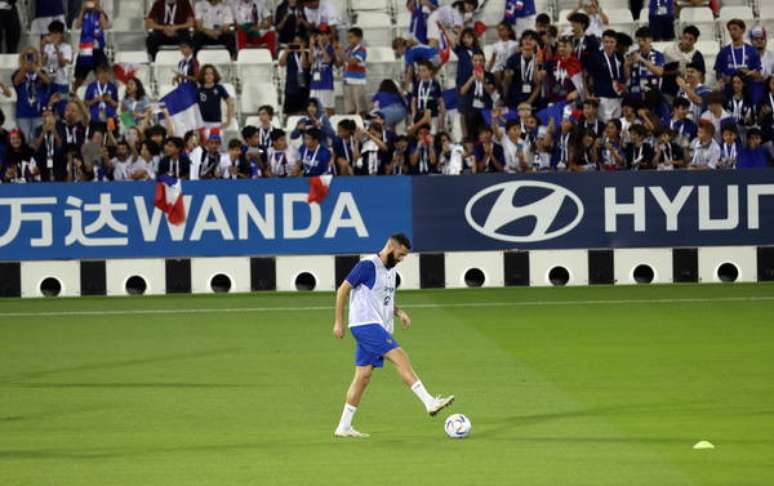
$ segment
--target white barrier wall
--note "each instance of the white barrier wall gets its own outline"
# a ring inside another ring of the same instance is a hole
[[[41,285],[47,278],[55,279],[59,286],[58,296],[78,296],[81,294],[80,265],[80,261],[30,261],[32,262],[21,262],[21,297],[41,297],[45,296],[41,289]]]
[[[719,274],[722,265],[729,264],[736,268],[738,273],[737,278],[733,281],[744,282],[752,282],[757,281],[757,251],[756,247],[748,246],[743,247],[704,247],[698,249],[699,282],[712,282],[717,283],[723,281]]]
[[[282,291],[297,291],[296,281],[299,275],[303,273],[308,273],[312,275],[315,281],[314,291],[329,291],[334,290],[335,280],[335,261],[333,256],[280,256],[276,258],[276,280],[277,290]]]
[[[191,258],[191,288],[193,293],[214,293],[213,284],[213,278],[218,275],[224,275],[228,280],[230,284],[229,292],[249,292],[251,289],[251,280],[250,257],[216,257],[212,258]]]
[[[615,283],[620,284],[659,283],[671,283],[673,280],[673,257],[671,249],[616,249],[613,254],[614,256],[614,269]],[[635,277],[635,270],[640,266],[645,266],[652,270],[652,281],[648,282],[642,281],[639,283]]]
[[[504,283],[503,252],[492,251],[490,252],[451,252],[445,254],[445,282],[447,288],[465,288],[478,285],[469,285],[470,281],[466,282],[466,275],[469,271],[473,271],[468,277],[475,278],[475,269],[483,272],[484,280],[481,287],[502,287]]]
[[[130,278],[136,276],[142,278],[146,285],[144,295],[157,295],[166,293],[165,259],[117,259],[115,260],[106,260],[106,287],[107,295],[131,295],[127,290],[127,284]]]
[[[588,254],[587,250],[538,250],[529,252],[529,260],[530,264],[529,269],[531,286],[551,286],[556,284],[551,281],[551,272],[555,269],[559,270],[564,269],[567,271],[569,278],[565,285],[587,285],[589,272],[588,265]]]

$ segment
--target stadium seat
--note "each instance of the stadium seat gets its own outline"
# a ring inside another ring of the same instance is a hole
[[[13,74],[18,68],[19,54],[0,54],[0,80],[9,87],[13,92],[11,78]]]
[[[203,48],[197,53],[197,57],[200,67],[209,64],[214,65],[220,74],[222,79],[227,80],[232,80],[232,62],[229,51],[224,48]]]
[[[403,37],[407,37],[411,19],[411,14],[404,9],[400,10],[396,16],[396,24],[397,36]]]
[[[367,11],[379,11],[387,13],[392,11],[392,6],[390,0],[351,0],[350,3],[351,10],[356,13]]]
[[[706,70],[705,79],[705,84],[713,87],[716,81],[715,77],[714,68],[715,61],[720,50],[720,44],[715,40],[704,40],[702,41],[697,41],[695,46],[697,50],[701,52],[704,57]]]
[[[274,80],[273,60],[269,49],[241,49],[238,53],[236,65],[237,76],[243,83],[247,80],[263,83],[272,83]]]
[[[675,42],[673,41],[656,41],[658,42],[653,42],[652,45],[653,49],[662,53],[671,45]]]
[[[629,9],[629,0],[600,0],[600,6],[602,7],[603,11],[607,12],[613,9]]]
[[[145,48],[145,42],[147,34],[144,28],[144,18],[135,16],[124,16],[122,15],[112,20],[111,27],[108,31],[108,43],[117,52],[124,50],[141,50]],[[133,3],[131,2],[121,2],[124,3]]]
[[[172,84],[166,84],[162,85],[159,85],[158,90],[158,94],[157,98],[160,99],[162,98],[175,89],[176,86]]]
[[[136,70],[135,76],[142,82],[146,90],[149,91],[151,87],[151,80],[149,58],[146,51],[142,50],[143,51],[118,51],[115,55],[115,64],[125,64],[134,67]]]
[[[243,115],[250,114],[257,114],[260,106],[267,105],[272,106],[275,112],[280,110],[280,106],[278,100],[278,94],[276,86],[271,83],[245,83],[242,87],[242,91],[239,98],[240,104],[240,110]]]
[[[761,6],[759,11],[760,23],[768,30],[770,37],[774,29],[774,2],[769,4]]]
[[[239,131],[240,107],[239,99],[237,95],[237,92],[233,84],[229,83],[221,83],[228,93],[230,97],[234,100],[235,110],[235,116],[232,122],[229,126],[223,128],[224,131]],[[225,101],[222,104],[222,122],[225,121],[227,114],[227,107]]]
[[[616,30],[616,31],[625,33],[629,35],[633,35],[635,30],[635,22],[633,18],[631,10],[627,8],[623,9],[611,9],[606,11],[609,21],[609,25],[606,27]]]
[[[339,122],[343,120],[353,120],[358,128],[364,128],[364,123],[362,117],[358,115],[335,115],[330,118],[331,124],[335,130]]]
[[[401,63],[396,59],[395,54],[391,47],[369,47],[367,61],[368,72],[367,93],[371,94],[375,93],[381,80],[388,79],[399,79],[401,67]]]
[[[558,28],[561,32],[563,27],[567,26],[568,28],[570,25],[570,21],[566,18],[573,12],[574,8],[566,9],[567,8],[560,10],[558,15],[558,19],[556,23]]]
[[[638,24],[640,26],[648,26],[649,24],[649,9],[650,8],[646,7],[642,9],[641,8]]]
[[[680,11],[679,22],[680,26],[679,30],[681,31],[685,26],[692,25],[698,27],[702,34],[703,38],[716,38],[715,21],[712,10],[708,7],[691,7],[689,8],[684,8]]]
[[[155,61],[152,65],[153,78],[158,86],[167,85],[171,84],[176,74],[178,64],[182,58],[181,53],[177,50],[160,50],[157,54]]]
[[[364,38],[366,46],[391,46],[394,34],[394,29],[391,23],[391,19],[388,14],[381,12],[362,12],[357,15],[357,21],[356,25],[364,30]]]

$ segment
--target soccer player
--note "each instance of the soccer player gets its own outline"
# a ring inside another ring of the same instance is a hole
[[[433,416],[452,403],[455,397],[432,397],[417,376],[412,367],[408,356],[393,337],[393,315],[399,318],[404,329],[409,329],[411,321],[407,313],[395,305],[396,274],[395,266],[405,258],[411,247],[409,239],[402,232],[390,236],[384,247],[378,254],[364,258],[352,270],[337,291],[335,318],[333,333],[339,339],[344,337],[344,304],[349,298],[349,327],[357,343],[355,354],[355,375],[346,395],[346,401],[339,424],[334,433],[339,437],[368,437],[368,434],[359,432],[352,427],[352,420],[374,369],[383,367],[385,358],[394,364],[401,378],[423,403],[428,413]]]

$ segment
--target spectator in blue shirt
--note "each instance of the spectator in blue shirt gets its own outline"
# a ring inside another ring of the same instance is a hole
[[[730,90],[729,83],[731,76],[738,73],[744,77],[746,84],[752,81],[761,79],[761,61],[757,50],[752,46],[744,42],[744,34],[747,26],[741,19],[730,19],[726,25],[731,39],[731,43],[722,48],[716,59],[714,68],[718,82],[718,87]]]
[[[438,0],[408,0],[406,6],[411,14],[410,22],[408,32],[420,43],[427,44],[427,19],[430,14],[438,8]]]
[[[111,80],[111,72],[109,66],[103,65],[97,69],[97,79],[87,87],[84,99],[86,105],[90,110],[90,117],[93,122],[107,123],[109,119],[114,119],[119,106],[118,93],[118,88]]]
[[[405,70],[405,74],[404,81],[407,88],[412,86],[414,80],[415,66],[419,61],[430,61],[436,71],[441,65],[440,53],[438,49],[418,42],[412,39],[407,39],[398,37],[393,40],[392,47],[395,53],[397,60],[404,56]]]
[[[41,68],[40,55],[35,48],[25,48],[19,56],[19,64],[20,68],[13,73],[12,78],[17,97],[16,106],[16,120],[18,128],[22,131],[26,139],[31,140],[36,129],[42,125],[42,109],[48,102],[50,80],[45,70]]]
[[[590,75],[593,80],[591,94],[600,99],[600,114],[603,121],[621,117],[621,104],[626,82],[624,60],[621,54],[616,50],[617,44],[616,32],[612,30],[606,30],[603,34],[603,48],[592,55],[590,62],[591,70]]]
[[[652,48],[653,35],[650,28],[646,27],[642,27],[637,30],[636,36],[640,49],[632,54],[628,70],[630,71],[629,86],[629,93],[637,95],[641,100],[648,91],[660,91],[662,77],[664,73],[665,58],[662,53]]]
[[[675,36],[674,26],[675,14],[675,0],[649,0],[648,12],[649,16],[649,25],[653,35],[653,39],[657,41],[669,41],[674,40]]]
[[[747,133],[747,140],[746,147],[741,150],[738,156],[736,168],[762,168],[771,166],[772,160],[771,155],[767,149],[761,146],[762,138],[761,130],[757,128],[750,128]]]
[[[391,129],[406,118],[408,111],[407,103],[398,86],[392,79],[386,79],[381,82],[377,91],[372,98],[372,106],[373,110],[381,112],[385,119],[385,125]]]
[[[311,70],[310,97],[318,99],[327,112],[328,116],[333,116],[335,112],[334,79],[334,68],[337,59],[334,47],[327,32],[316,31],[312,34],[310,43],[311,55]]]
[[[303,175],[306,177],[323,175],[332,173],[331,158],[331,153],[321,142],[323,134],[318,128],[310,128],[304,132],[304,143],[299,153],[303,169]]]

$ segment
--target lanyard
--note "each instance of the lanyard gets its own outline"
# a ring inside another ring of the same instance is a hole
[[[176,16],[177,3],[170,5],[168,2],[165,6],[165,18],[164,23],[170,25],[174,25],[174,21]]]
[[[731,100],[733,108],[733,113],[731,115],[738,119],[744,118],[743,117],[744,100],[735,100],[737,99],[732,98]]]
[[[355,53],[359,51],[361,48],[360,44],[357,45],[346,49],[345,53],[348,58],[353,57]]]
[[[54,151],[55,149],[53,137],[53,134],[47,134],[45,137],[45,141],[47,157],[49,159],[53,159]]]
[[[315,150],[311,157],[312,158],[307,158],[307,157],[309,153],[309,149],[307,148],[305,149],[304,156],[304,164],[306,165],[307,163],[312,166],[316,166],[316,160],[320,147],[320,145],[318,145]]]
[[[170,158],[170,172],[174,172],[175,176],[179,178],[179,160],[171,160]]]
[[[420,160],[419,169],[420,173],[425,173],[429,172],[428,149],[423,145],[420,149]]]
[[[295,59],[296,66],[298,71],[301,71],[302,67],[301,59],[301,55],[296,52],[296,53],[293,54]]]
[[[271,127],[267,128],[259,127],[260,145],[264,147],[268,146],[271,142],[271,135],[272,129]]]
[[[36,72],[31,74],[27,74],[26,83],[26,87],[28,102],[30,106],[36,107],[38,102],[37,97],[37,88],[36,86],[37,76]]]
[[[351,138],[347,139],[342,139],[342,145],[344,153],[345,159],[349,165],[350,162],[351,164],[351,156],[350,152],[351,148]]]
[[[742,53],[741,55],[742,57],[741,64],[738,63],[737,60],[735,53],[735,49],[732,43],[731,48],[731,54],[734,66],[734,69],[739,69],[737,68],[746,66],[746,51],[744,43],[741,48]]]
[[[575,50],[578,55],[579,60],[584,49],[584,37],[582,36],[578,41],[577,39],[577,44],[575,48]]]
[[[568,134],[561,135],[560,150],[561,150],[560,154],[560,159],[563,163],[568,161],[568,149],[570,133],[566,133]]]
[[[606,52],[602,51],[603,55],[606,61],[611,79],[611,81],[616,81],[620,76],[620,67],[617,59],[613,56],[613,63],[611,64],[609,57]],[[616,64],[615,65],[616,67],[615,71],[617,72],[614,75],[613,70],[612,64]]]
[[[667,143],[664,147],[664,156],[665,162],[666,162],[670,165],[671,165],[673,161],[672,148],[671,143]]]
[[[474,97],[479,98],[483,98],[484,95],[483,82],[484,81],[476,80],[474,82]]]
[[[65,124],[65,130],[67,143],[70,144],[77,144],[77,126],[73,126],[72,129],[68,128]]]
[[[522,83],[531,83],[534,71],[534,57],[530,58],[528,62],[527,62],[525,67],[525,59],[522,55],[520,61],[521,73],[521,77]]]
[[[633,166],[634,166],[638,167],[641,162],[642,162],[644,154],[644,142],[639,148],[636,158],[633,161]]]
[[[685,127],[685,122],[681,120],[672,120],[671,123],[670,128],[674,130],[675,126],[679,124],[679,128],[677,129],[678,133],[678,136],[682,137]]]
[[[429,102],[432,86],[432,81],[427,82],[420,80],[417,90],[417,95],[419,104],[418,109],[423,110],[427,107]]]
[[[179,73],[183,75],[187,75],[188,73],[188,69],[191,62],[191,57],[187,58],[185,58],[180,61],[178,65],[178,69]]]
[[[722,151],[725,158],[731,160],[737,159],[736,158],[737,153],[736,151],[736,147],[734,143],[730,145],[724,142]]]

